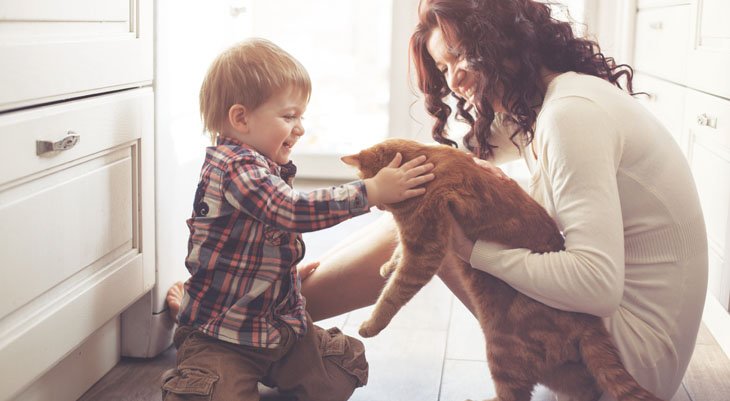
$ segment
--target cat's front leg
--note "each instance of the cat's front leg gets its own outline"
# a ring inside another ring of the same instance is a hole
[[[377,335],[386,327],[387,327],[399,308],[394,308],[394,305],[385,300],[386,298],[381,295],[369,319],[364,321],[360,326],[358,333],[361,336],[365,338],[373,337]],[[388,286],[387,284],[384,293],[388,291]]]
[[[398,264],[401,260],[403,251],[401,243],[399,243],[392,254],[390,259],[383,264],[380,269],[380,273],[381,277],[386,278],[390,277],[390,276],[395,270]]]

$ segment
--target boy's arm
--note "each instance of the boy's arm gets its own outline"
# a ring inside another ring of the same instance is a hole
[[[227,201],[236,208],[258,220],[286,231],[305,232],[320,230],[337,224],[349,218],[368,212],[369,208],[364,181],[360,180],[334,187],[318,189],[307,193],[295,191],[279,177],[270,173],[267,168],[248,159],[234,164],[224,185],[224,195]]]
[[[401,164],[402,156],[399,152],[390,163],[379,171],[374,177],[341,185],[337,187],[325,188],[305,193],[295,191],[279,177],[270,173],[267,167],[257,162],[255,158],[243,158],[233,163],[223,184],[224,197],[236,208],[267,224],[284,230],[300,232],[314,231],[332,226],[347,219],[367,212],[370,206],[394,203],[426,193],[422,185],[434,179],[434,174],[429,172],[435,167],[432,163],[425,163],[426,157],[420,156]]]

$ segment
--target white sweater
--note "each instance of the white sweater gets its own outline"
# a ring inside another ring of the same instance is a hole
[[[681,151],[667,130],[631,96],[599,78],[570,72],[559,75],[551,81],[537,119],[534,144],[524,148],[522,154],[531,172],[529,192],[557,222],[565,237],[566,251],[535,255],[524,249],[506,249],[498,244],[478,241],[471,256],[471,266],[496,276],[525,294],[555,308],[592,314],[603,317],[628,369],[640,383],[663,399],[670,399],[679,386],[693,351],[705,297],[707,273],[707,244],[703,217],[690,169]],[[501,159],[514,148],[502,140],[496,160]]]

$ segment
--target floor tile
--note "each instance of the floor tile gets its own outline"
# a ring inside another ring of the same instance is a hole
[[[454,297],[451,309],[451,317],[449,327],[449,336],[447,342],[446,358],[451,359],[480,361],[486,361],[486,348],[483,333],[476,318],[459,300]]]

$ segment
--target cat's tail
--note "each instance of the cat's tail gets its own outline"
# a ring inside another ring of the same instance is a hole
[[[588,369],[595,379],[599,387],[618,401],[662,401],[641,386],[625,368],[621,360],[617,349],[611,340],[610,335],[600,322],[584,332],[580,344],[580,352]]]

